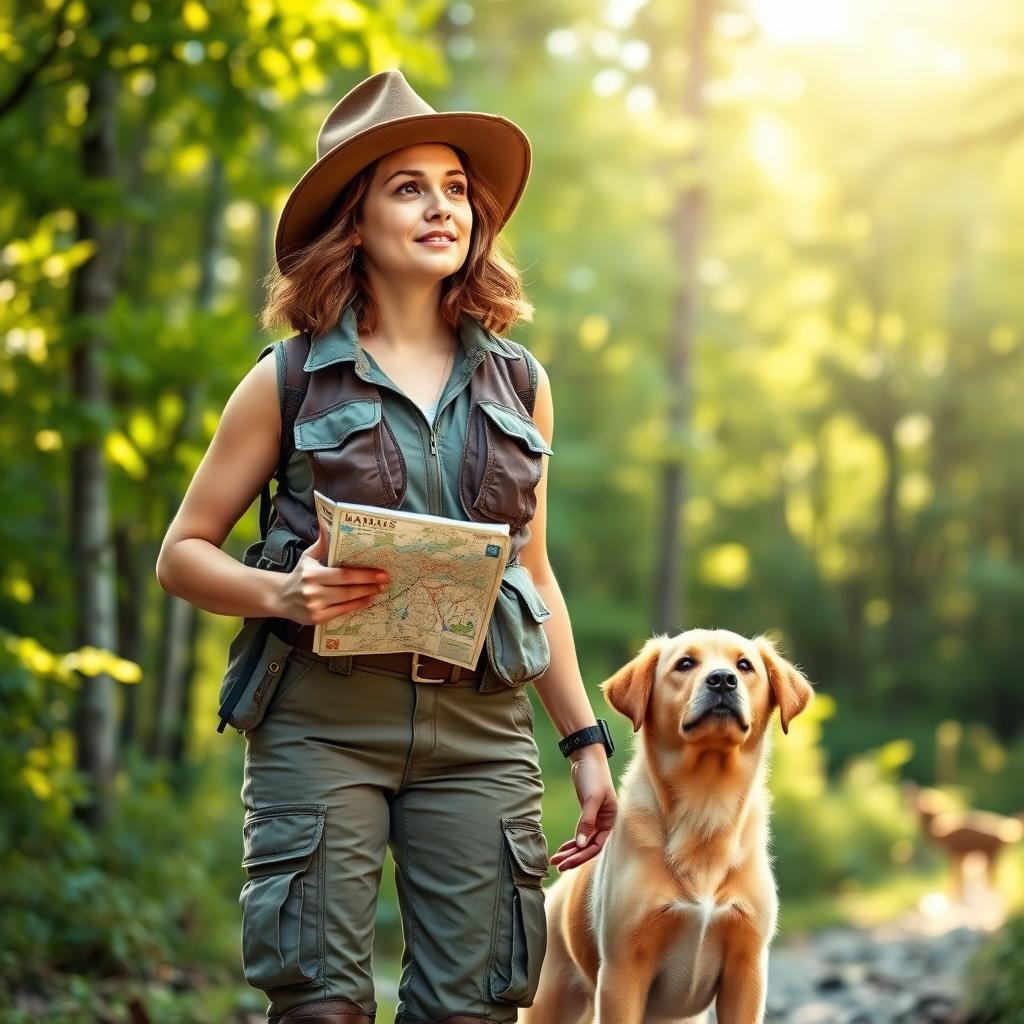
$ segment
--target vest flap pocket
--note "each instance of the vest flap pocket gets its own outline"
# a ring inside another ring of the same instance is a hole
[[[545,604],[533,581],[528,569],[520,563],[506,566],[502,583],[507,583],[519,596],[522,602],[526,606],[534,620],[539,623],[544,621],[551,616],[551,612]]]
[[[302,862],[308,859],[319,844],[323,832],[326,810],[326,804],[294,804],[290,805],[279,805],[249,813],[243,827],[243,866],[250,875],[257,874],[259,870],[296,861]],[[287,869],[279,866],[273,869],[279,871]]]
[[[488,667],[480,686],[482,692],[503,686],[513,688],[535,680],[547,670],[550,664],[550,650],[543,624],[550,615],[525,566],[515,564],[506,567],[487,633]]]
[[[294,428],[295,447],[300,450],[316,450],[338,447],[353,432],[373,427],[381,421],[381,401],[374,399],[359,399],[342,403],[307,419],[296,421]]]
[[[493,401],[482,401],[478,404],[490,420],[503,432],[520,440],[534,453],[552,455],[553,451],[548,445],[534,422],[513,409]]]

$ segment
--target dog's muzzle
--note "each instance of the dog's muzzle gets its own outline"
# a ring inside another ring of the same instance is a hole
[[[723,670],[717,670],[709,674],[705,682],[705,688],[693,708],[690,719],[683,724],[683,731],[692,730],[709,718],[732,718],[744,732],[750,727],[745,719],[736,688],[736,678],[733,673]]]

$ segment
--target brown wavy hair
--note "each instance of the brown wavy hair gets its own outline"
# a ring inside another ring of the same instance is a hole
[[[343,188],[323,219],[329,226],[289,259],[286,275],[275,265],[263,280],[267,297],[259,319],[268,331],[284,325],[297,332],[309,332],[314,341],[335,326],[348,303],[353,303],[360,333],[375,332],[379,322],[378,306],[366,279],[360,247],[353,244],[355,221],[379,160],[367,165]],[[474,215],[467,258],[459,270],[443,280],[439,315],[455,331],[463,314],[476,318],[490,331],[501,335],[517,322],[531,322],[534,308],[523,296],[521,277],[506,242],[498,234],[501,208],[494,193],[476,173],[461,148],[451,146],[459,155],[468,180],[467,194]]]

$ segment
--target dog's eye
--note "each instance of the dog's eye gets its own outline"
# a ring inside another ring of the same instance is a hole
[[[696,665],[696,661],[691,657],[687,656],[682,658],[676,663],[675,668],[676,671],[687,671],[691,669]]]
[[[753,666],[749,660],[745,658],[740,658],[737,663],[737,667],[743,671],[748,672],[753,670]]]

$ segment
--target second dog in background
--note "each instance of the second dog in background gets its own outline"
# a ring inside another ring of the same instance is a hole
[[[618,819],[601,855],[564,874],[547,890],[548,946],[534,1003],[520,1015],[524,1024],[575,1024],[592,1011],[594,1024],[699,1024],[714,1001],[719,1024],[759,1024],[764,1016],[768,945],[775,932],[778,902],[768,854],[767,726],[777,708],[783,732],[814,696],[810,681],[764,636],[749,639],[731,631],[697,629],[649,639],[637,656],[601,685],[609,705],[629,718],[637,735],[633,756],[620,779]]]

